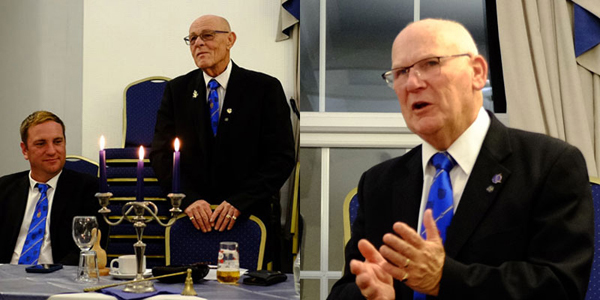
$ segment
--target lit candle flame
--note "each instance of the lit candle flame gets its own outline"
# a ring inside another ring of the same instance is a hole
[[[103,135],[100,138],[100,150],[104,150],[105,146],[105,139]]]
[[[176,138],[174,142],[174,148],[176,152],[179,151],[180,146],[180,142],[178,138]]]
[[[143,146],[140,146],[139,153],[139,160],[143,160],[144,158],[144,154],[145,154]]]

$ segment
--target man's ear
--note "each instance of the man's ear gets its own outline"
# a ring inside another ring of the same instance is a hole
[[[22,153],[25,159],[28,160],[28,151],[27,146],[24,142],[20,142],[20,146],[22,151]]]
[[[233,46],[234,45],[237,38],[235,32],[233,32],[233,31],[229,33],[227,40],[228,40],[227,49],[230,50]]]
[[[482,90],[485,86],[487,81],[488,71],[488,65],[484,58],[480,55],[474,56],[472,61],[473,75],[473,90]]]

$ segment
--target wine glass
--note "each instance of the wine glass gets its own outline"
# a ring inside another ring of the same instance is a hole
[[[95,251],[90,251],[97,237],[98,223],[95,216],[74,216],[73,221],[72,232],[74,241],[81,250],[77,275],[75,281],[84,283],[93,282],[99,282],[99,272],[97,262],[97,257]]]

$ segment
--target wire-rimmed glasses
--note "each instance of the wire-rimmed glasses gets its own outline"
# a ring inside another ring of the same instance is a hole
[[[206,42],[207,41],[213,41],[217,33],[229,33],[229,31],[209,30],[207,30],[202,32],[198,35],[189,35],[183,38],[187,46],[188,45],[194,45],[198,38],[199,38]]]
[[[408,80],[411,70],[422,80],[426,80],[434,77],[440,74],[441,66],[441,59],[454,58],[464,56],[471,56],[470,52],[461,54],[442,56],[429,57],[418,61],[412,65],[405,67],[396,68],[386,72],[381,75],[389,87],[394,88],[394,81],[398,82],[400,85],[404,85]]]

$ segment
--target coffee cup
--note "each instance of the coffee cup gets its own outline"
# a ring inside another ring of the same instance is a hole
[[[135,255],[124,255],[112,260],[110,264],[110,268],[112,273],[125,274],[129,275],[130,274],[137,274],[137,264]],[[142,260],[142,270],[145,271],[146,269],[146,257],[144,256]],[[119,266],[115,267],[115,262]]]

